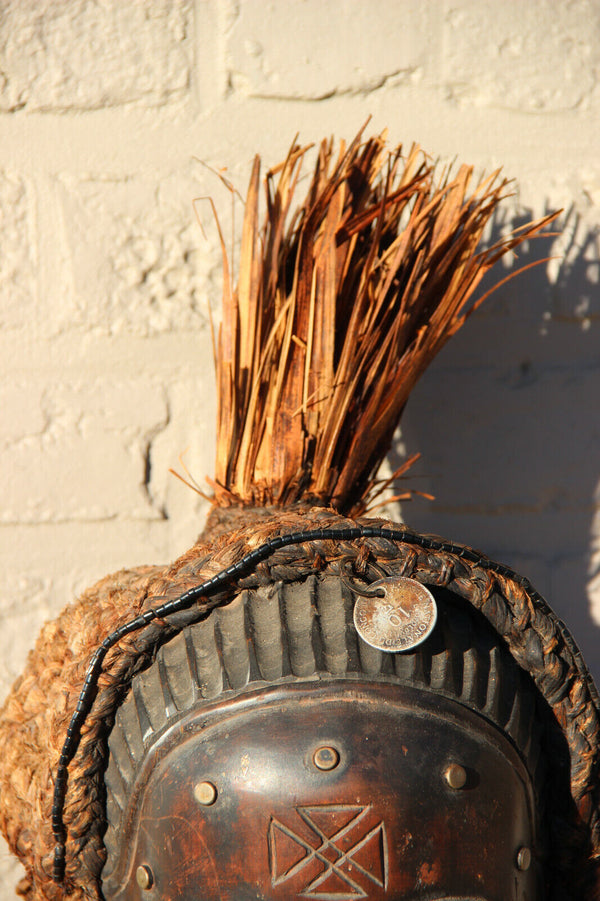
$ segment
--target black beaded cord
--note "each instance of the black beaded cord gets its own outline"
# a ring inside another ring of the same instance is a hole
[[[452,554],[503,576],[511,578],[525,590],[532,601],[546,607],[545,601],[526,579],[505,566],[495,563],[466,547],[419,534],[410,530],[371,526],[308,530],[275,537],[249,552],[238,561],[206,581],[188,590],[178,597],[146,611],[108,635],[92,656],[75,710],[70,721],[58,763],[54,788],[52,812],[52,828],[55,844],[52,879],[58,884],[64,881],[66,850],[66,832],[63,819],[69,765],[76,753],[80,742],[80,731],[91,708],[98,680],[106,654],[123,638],[154,621],[187,609],[196,601],[211,594],[266,559],[278,550],[292,545],[328,540],[349,541],[361,538],[375,538],[417,545],[424,549]],[[574,640],[562,622],[557,620],[561,633],[581,668],[594,701],[598,704],[598,693],[587,671]]]

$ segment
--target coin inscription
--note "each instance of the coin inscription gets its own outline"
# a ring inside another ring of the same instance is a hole
[[[388,652],[396,652],[409,650],[422,642],[429,636],[435,625],[437,617],[437,609],[435,600],[430,590],[414,579],[403,577],[387,577],[372,583],[368,588],[374,592],[379,591],[382,596],[368,597],[358,597],[354,609],[354,623],[357,631],[364,641],[373,647]]]

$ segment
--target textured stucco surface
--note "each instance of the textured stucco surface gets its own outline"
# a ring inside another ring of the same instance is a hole
[[[181,455],[198,481],[213,472],[215,404],[207,304],[218,310],[220,287],[219,244],[206,196],[215,199],[226,240],[231,241],[232,199],[213,171],[222,169],[243,193],[255,151],[269,164],[279,161],[297,131],[306,143],[331,134],[348,138],[371,116],[370,131],[388,127],[391,142],[420,142],[433,156],[473,163],[478,171],[502,165],[518,186],[495,225],[497,232],[562,206],[561,237],[534,243],[520,253],[521,264],[552,255],[553,259],[503,287],[444,351],[417,387],[392,456],[422,452],[408,485],[435,494],[435,501],[416,500],[401,511],[413,526],[473,544],[528,576],[570,625],[597,679],[600,675],[600,8],[599,0],[505,0],[429,0],[284,0],[138,0],[1,0],[0,5],[0,610],[0,689],[3,695],[20,670],[40,626],[87,584],[122,565],[167,562],[186,549],[202,527],[206,504],[167,473]],[[20,868],[5,857],[0,863],[0,901],[13,898]]]

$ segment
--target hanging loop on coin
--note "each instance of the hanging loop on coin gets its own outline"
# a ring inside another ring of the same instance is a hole
[[[339,562],[338,574],[340,579],[347,588],[355,595],[366,598],[375,598],[384,596],[384,591],[380,587],[373,590],[370,586],[376,584],[372,582],[367,590],[355,581],[351,580],[348,568],[352,569],[352,576],[355,575],[352,565],[353,561],[353,557],[347,556]],[[368,564],[380,577],[379,581],[388,577],[388,573],[381,567],[373,563]]]

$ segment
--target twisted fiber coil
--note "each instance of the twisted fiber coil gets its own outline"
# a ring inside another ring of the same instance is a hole
[[[50,822],[53,777],[65,733],[83,681],[87,662],[104,637],[137,614],[170,599],[237,562],[245,553],[279,534],[303,530],[374,524],[397,529],[398,525],[381,520],[349,520],[325,509],[282,511],[272,520],[253,519],[247,510],[245,526],[212,541],[202,540],[169,568],[149,567],[121,572],[98,583],[43,630],[22,677],[15,684],[0,715],[0,754],[5,762],[0,791],[0,824],[11,846],[28,869],[19,891],[30,900],[101,899],[99,875],[105,856],[102,838],[105,827],[103,774],[107,759],[107,735],[133,676],[148,665],[161,644],[216,605],[225,602],[239,589],[302,579],[350,555],[359,571],[370,559],[380,559],[389,569],[453,591],[478,608],[502,637],[518,664],[530,674],[554,713],[569,746],[571,791],[578,818],[566,809],[556,827],[561,831],[566,886],[572,899],[600,898],[597,874],[600,855],[600,804],[598,778],[600,750],[600,718],[595,690],[576,647],[559,620],[527,583],[483,557],[474,561],[463,558],[454,546],[436,547],[436,539],[399,542],[376,539],[347,542],[330,540],[282,548],[227,590],[195,608],[127,636],[107,657],[93,707],[82,731],[79,749],[70,767],[64,819],[68,831],[65,882],[61,887],[52,882],[53,840]],[[588,880],[592,871],[597,882],[594,890]],[[575,884],[578,875],[585,879],[585,887]]]

